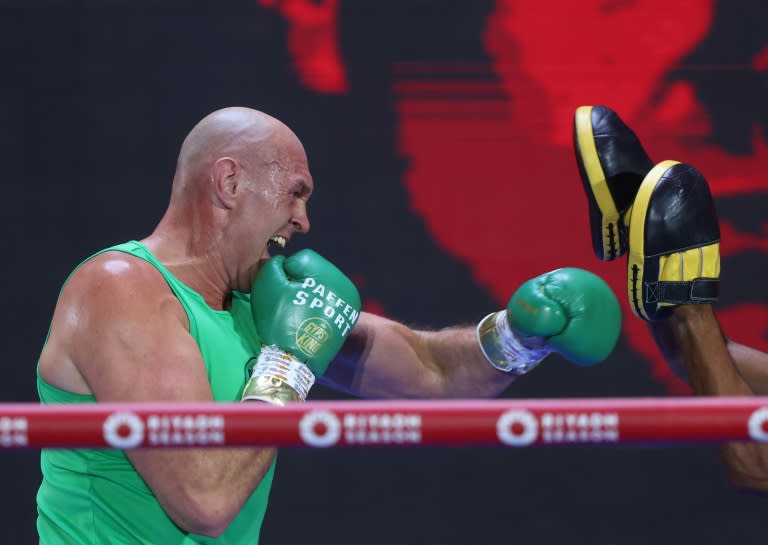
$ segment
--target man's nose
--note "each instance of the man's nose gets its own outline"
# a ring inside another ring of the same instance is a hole
[[[296,232],[301,233],[307,233],[310,228],[310,224],[305,204],[303,204],[298,206],[298,209],[294,215],[292,219],[292,224]]]

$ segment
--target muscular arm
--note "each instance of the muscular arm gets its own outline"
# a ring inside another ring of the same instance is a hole
[[[661,350],[673,366],[678,365],[678,371],[685,371],[694,392],[699,395],[722,396],[745,396],[766,393],[765,387],[768,383],[768,355],[741,345],[726,341],[710,305],[684,305],[676,309],[674,315],[665,322],[651,324],[650,330]],[[730,479],[735,486],[761,492],[768,493],[768,444],[744,443],[728,443],[721,448]]]
[[[486,397],[499,395],[515,378],[492,367],[482,354],[476,338],[475,326],[443,329],[438,331],[417,331],[391,320],[363,312],[341,351],[321,380],[328,385],[359,396],[377,398],[397,397],[410,398]]]
[[[732,381],[745,382],[749,389],[748,395],[768,395],[768,354],[740,344],[726,338],[719,327],[711,307],[704,305],[689,305],[677,308],[674,316],[664,322],[648,322],[650,332],[673,372],[681,379],[690,382],[695,392],[705,395],[745,395],[731,392],[731,388],[738,388]],[[692,376],[686,362],[686,353],[694,350],[690,345],[694,345],[703,351],[714,347],[719,351],[725,349],[728,359],[733,363],[733,369],[714,369],[708,372],[706,381],[698,369],[696,378]],[[726,381],[721,380],[722,373],[731,378]]]
[[[185,313],[160,274],[150,265],[131,257],[103,254],[77,271],[63,291],[55,312],[50,336],[40,360],[41,376],[56,386],[82,393],[92,393],[98,401],[123,402],[165,401],[170,402],[207,402],[213,400],[204,363],[194,339],[190,336]],[[270,465],[275,454],[272,449],[141,449],[126,451],[127,455],[173,522],[187,531],[211,535],[219,535],[239,511]]]
[[[729,339],[726,339],[728,351],[736,366],[739,372],[750,386],[753,392],[757,395],[768,395],[768,354],[735,342]]]

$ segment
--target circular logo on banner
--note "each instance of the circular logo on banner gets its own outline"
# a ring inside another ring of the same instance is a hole
[[[108,444],[116,448],[123,449],[135,448],[143,442],[144,436],[144,424],[140,417],[133,413],[129,412],[117,412],[109,415],[104,422],[103,427],[103,434],[105,439]]]
[[[310,318],[303,321],[296,330],[296,345],[304,354],[310,357],[316,356],[317,352],[322,349],[328,339],[333,336],[333,332],[329,323],[325,320],[321,318]]]
[[[754,411],[748,421],[748,430],[751,437],[757,441],[764,442],[768,442],[768,430],[766,430],[765,425],[768,421],[768,408],[763,407]]]
[[[308,445],[314,447],[328,447],[332,446],[338,442],[341,436],[341,423],[336,415],[328,411],[317,410],[309,412],[303,416],[299,423],[299,433],[302,440]]]
[[[527,410],[509,410],[502,414],[497,421],[497,435],[500,441],[505,444],[511,446],[526,446],[532,444],[538,436],[538,423],[535,416]]]

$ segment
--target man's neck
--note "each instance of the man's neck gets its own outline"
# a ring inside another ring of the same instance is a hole
[[[217,245],[203,237],[198,237],[188,230],[172,228],[162,222],[151,235],[141,241],[173,275],[186,285],[200,294],[209,306],[215,310],[226,308],[231,298],[231,288],[228,283],[222,258],[217,249]]]

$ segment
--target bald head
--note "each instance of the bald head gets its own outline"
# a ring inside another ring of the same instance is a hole
[[[213,284],[225,282],[224,289],[247,291],[260,264],[268,252],[270,241],[285,244],[294,234],[307,232],[309,228],[307,204],[314,187],[303,146],[294,133],[282,122],[262,112],[247,108],[233,107],[215,111],[204,118],[189,132],[181,146],[169,204],[154,232],[146,240],[162,251],[166,261],[194,268],[201,263],[211,263],[210,280]]]
[[[300,146],[298,139],[288,127],[280,121],[260,111],[243,107],[229,107],[212,112],[195,125],[183,142],[177,162],[177,171],[174,181],[174,192],[189,185],[192,181],[205,177],[201,175],[218,159],[225,156],[233,158],[249,166],[259,162],[269,163],[275,160],[279,152],[279,147],[287,142]]]
[[[192,129],[183,142],[179,156],[179,163],[197,162],[209,158],[217,158],[223,155],[231,155],[240,152],[244,147],[252,146],[269,138],[280,126],[285,127],[280,121],[262,112],[242,107],[233,107],[215,111],[204,118]]]

